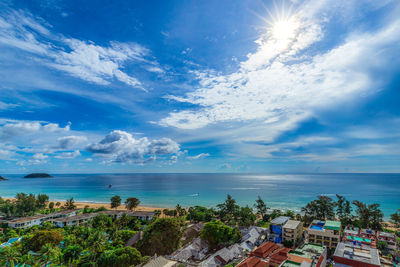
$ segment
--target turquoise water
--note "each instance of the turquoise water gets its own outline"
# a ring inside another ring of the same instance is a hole
[[[21,175],[2,175],[10,179],[6,181],[0,181],[0,197],[13,197],[17,192],[34,193],[46,193],[54,200],[63,200],[72,196],[77,201],[100,202],[108,202],[110,197],[117,194],[123,198],[130,197],[138,197],[144,205],[166,207],[173,207],[178,203],[184,206],[198,205],[213,206],[224,201],[226,194],[230,194],[242,205],[253,205],[258,195],[262,197],[269,207],[298,210],[306,203],[314,199],[320,194],[325,194],[334,198],[336,193],[343,195],[350,200],[358,200],[369,203],[380,203],[386,218],[400,207],[400,174],[61,174],[49,179],[26,179]],[[109,184],[113,184],[111,188],[107,188]]]

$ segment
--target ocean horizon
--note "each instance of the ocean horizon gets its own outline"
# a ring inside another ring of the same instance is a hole
[[[252,206],[259,195],[263,198],[268,207],[299,212],[305,204],[321,195],[326,195],[336,199],[335,194],[342,195],[351,201],[358,200],[369,204],[376,203],[380,204],[386,218],[400,208],[400,173],[314,173],[286,174],[234,173],[105,173],[101,174],[52,174],[54,178],[23,178],[25,174],[13,174],[5,175],[9,180],[0,182],[0,197],[13,197],[20,192],[37,194],[42,193],[48,194],[51,200],[63,200],[72,197],[78,202],[88,202],[109,203],[110,198],[114,195],[118,195],[124,199],[128,197],[136,197],[140,199],[141,205],[165,208],[174,207],[178,204],[185,207],[197,205],[213,207],[225,200],[227,194],[232,195],[241,206],[247,205]]]

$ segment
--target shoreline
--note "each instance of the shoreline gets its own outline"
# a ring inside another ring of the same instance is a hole
[[[110,203],[95,202],[75,201],[74,203],[77,209],[82,209],[86,206],[93,209],[97,209],[103,207],[110,210],[113,210]],[[151,211],[169,209],[169,210],[172,208],[162,207],[156,207],[144,206],[140,205],[134,209],[136,210],[134,211]],[[64,205],[66,202],[66,200],[58,200],[50,199],[48,203],[53,202],[55,203],[59,202],[61,203],[60,207]],[[118,210],[127,210],[123,202],[117,209]],[[5,200],[15,200],[15,198],[2,198]]]

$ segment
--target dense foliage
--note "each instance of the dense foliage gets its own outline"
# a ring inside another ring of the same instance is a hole
[[[146,255],[155,255],[153,254],[164,255],[169,254],[176,250],[179,247],[183,232],[183,226],[185,225],[185,221],[181,218],[159,218],[150,224],[144,231],[143,239],[139,242],[138,247],[141,252]]]
[[[215,221],[213,222],[209,222],[205,224],[203,229],[200,234],[203,239],[207,240],[212,248],[216,248],[233,244],[237,242],[241,239],[241,234],[237,227],[232,228],[224,224],[220,221]]]

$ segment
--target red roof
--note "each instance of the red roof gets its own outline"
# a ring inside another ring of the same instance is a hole
[[[287,254],[290,250],[289,248],[281,247],[281,248],[275,251],[270,257],[270,263],[274,263],[278,265],[279,265],[288,258]]]
[[[249,257],[244,261],[236,266],[237,267],[265,267],[269,264],[255,257]]]
[[[261,258],[265,258],[269,256],[271,253],[280,247],[276,244],[272,242],[269,241],[264,243],[251,253],[251,255],[256,256]]]

